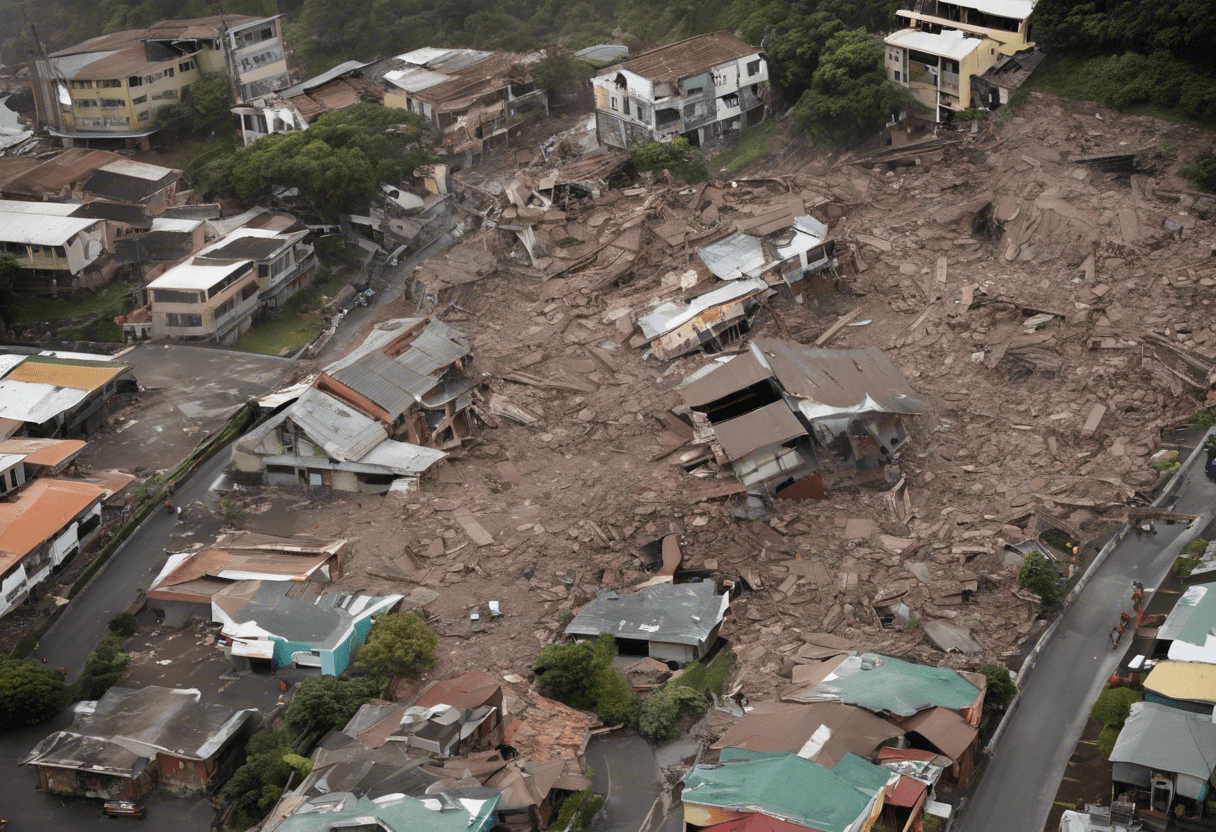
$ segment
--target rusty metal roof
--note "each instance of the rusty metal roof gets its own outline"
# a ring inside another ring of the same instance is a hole
[[[0,575],[34,549],[55,535],[81,514],[103,499],[105,489],[93,484],[47,477],[41,477],[28,484],[13,496],[0,503]]]
[[[935,747],[953,760],[958,760],[975,741],[978,735],[978,729],[971,726],[957,712],[944,707],[934,707],[922,711],[907,719],[903,720],[900,724],[905,731],[913,731],[920,734]]]
[[[6,380],[50,385],[92,392],[100,389],[129,370],[127,366],[49,358],[41,356],[30,356],[6,375]]]
[[[776,702],[755,702],[742,721],[731,727],[711,748],[741,748],[753,751],[794,753],[830,768],[848,753],[866,757],[886,741],[902,735],[905,731],[879,716],[857,707],[838,702],[803,704]]]
[[[806,435],[807,430],[783,399],[768,405],[714,425],[715,436],[730,459],[737,460],[745,457],[754,451]]]
[[[473,710],[487,704],[496,704],[501,710],[502,700],[502,685],[499,678],[483,670],[476,669],[458,677],[434,682],[421,693],[414,705],[418,707],[430,708],[436,705],[446,704],[458,708]]]
[[[683,39],[643,53],[633,60],[601,70],[597,75],[612,74],[623,69],[654,81],[677,80],[704,73],[716,66],[744,57],[760,53],[760,48],[752,46],[724,30]]]
[[[35,438],[18,438],[0,441],[0,454],[16,454],[24,457],[26,463],[43,466],[58,466],[69,461],[83,451],[87,443],[80,440],[70,440]]]
[[[706,405],[772,377],[772,371],[759,360],[750,350],[724,363],[718,362],[708,365],[710,372],[699,375],[678,390],[689,407],[696,408]]]

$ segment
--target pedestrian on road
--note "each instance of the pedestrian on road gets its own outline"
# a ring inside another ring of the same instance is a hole
[[[1109,638],[1112,644],[1112,648],[1117,647],[1118,643],[1118,637],[1116,636],[1121,636],[1122,632],[1116,627],[1112,627],[1111,632],[1110,630]]]

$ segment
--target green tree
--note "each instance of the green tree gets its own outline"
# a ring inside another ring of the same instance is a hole
[[[1037,551],[1032,551],[1026,555],[1018,577],[1019,585],[1040,597],[1044,606],[1049,608],[1057,606],[1063,598],[1063,591],[1060,585],[1060,576],[1056,566]]]
[[[246,745],[244,763],[234,771],[219,793],[221,803],[233,806],[231,821],[233,828],[247,829],[261,820],[277,803],[288,780],[295,769],[292,761],[296,756],[284,731],[262,730],[253,735]]]
[[[73,685],[75,699],[96,700],[103,696],[107,690],[122,678],[129,663],[129,655],[123,651],[121,640],[114,636],[108,636],[87,657],[81,674]]]
[[[836,144],[845,144],[863,138],[881,127],[892,115],[920,107],[907,90],[887,80],[883,63],[884,49],[881,40],[859,28],[838,32],[830,37],[823,48],[809,88],[802,95],[793,109],[794,121],[810,138]]]
[[[52,672],[33,662],[24,660],[0,660],[0,730],[41,723],[53,717],[65,704],[64,682],[58,673]]]
[[[783,101],[796,102],[802,94],[812,86],[814,74],[820,64],[820,56],[829,40],[845,28],[840,19],[826,12],[818,11],[810,15],[794,18],[791,24],[773,38],[767,50],[770,64],[769,74],[775,91]]]
[[[363,704],[376,697],[381,687],[373,679],[359,678],[344,680],[331,676],[308,678],[302,682],[284,715],[284,723],[286,727],[298,733],[310,730],[326,731],[344,727]]]
[[[641,145],[633,150],[631,157],[634,167],[641,172],[659,172],[666,169],[676,180],[686,183],[693,183],[705,180],[708,176],[707,168],[703,157],[699,151],[692,147],[687,138],[679,137],[670,142],[654,142]]]
[[[554,93],[578,89],[592,73],[590,65],[576,58],[570,50],[559,44],[551,44],[543,47],[543,57],[537,62],[530,65],[529,69],[533,81],[538,88]]]
[[[305,202],[321,215],[331,217],[347,212],[364,210],[377,195],[380,183],[404,180],[430,159],[435,135],[419,117],[407,111],[368,103],[362,103],[322,115],[303,132],[265,137],[227,157],[210,158],[197,169],[188,172],[200,185],[228,193],[244,201],[254,201],[268,195],[273,187],[297,188]]]
[[[641,703],[638,718],[638,730],[645,736],[659,743],[667,742],[677,735],[681,721],[687,718],[699,719],[705,713],[707,706],[704,694],[688,687],[668,684],[653,693]]]
[[[438,663],[435,653],[438,637],[416,613],[408,612],[383,615],[374,622],[366,642],[357,653],[357,665],[366,673],[379,681],[386,682],[395,676],[415,673],[435,667]]]
[[[592,642],[582,641],[574,644],[560,645],[549,645],[543,648],[532,668],[536,676],[536,682],[541,692],[550,697],[580,710],[591,710],[597,701],[597,680],[598,670],[602,663]]]
[[[161,107],[156,113],[154,125],[163,138],[176,139],[194,136],[205,136],[227,129],[235,130],[235,123],[231,108],[233,104],[231,83],[228,77],[222,74],[206,74],[185,89],[179,102]]]
[[[1107,686],[1102,692],[1097,699],[1091,711],[1091,717],[1101,723],[1107,728],[1120,729],[1130,714],[1131,705],[1137,702],[1143,701],[1143,695],[1140,691],[1126,687],[1111,687]]]
[[[1002,666],[989,664],[980,666],[979,671],[987,678],[987,687],[986,700],[998,706],[1006,706],[1013,700],[1017,693],[1017,688],[1010,676],[1008,670]]]
[[[6,252],[0,252],[0,333],[12,324],[12,312],[16,305],[17,299],[13,286],[23,271],[16,257]]]

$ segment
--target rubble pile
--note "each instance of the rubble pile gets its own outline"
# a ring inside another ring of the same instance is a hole
[[[795,666],[822,661],[843,645],[959,667],[1012,661],[1040,629],[1038,599],[1016,586],[1021,553],[1010,548],[1050,529],[1084,543],[1158,477],[1147,464],[1162,432],[1202,402],[1216,355],[1216,325],[1205,317],[1216,272],[1207,214],[1160,154],[1196,143],[1197,131],[1132,116],[1101,116],[1036,93],[1009,124],[927,150],[916,165],[835,163],[767,177],[690,186],[632,176],[624,155],[600,154],[557,168],[507,172],[496,190],[481,184],[489,226],[460,242],[455,264],[497,258],[497,271],[422,294],[419,305],[469,335],[474,362],[469,373],[488,383],[478,414],[492,427],[438,468],[417,494],[362,498],[359,513],[343,502],[319,507],[310,533],[360,538],[343,583],[377,592],[405,580],[439,593],[426,607],[446,637],[445,670],[524,667],[596,591],[631,587],[647,579],[664,535],[678,534],[683,567],[739,575],[747,587],[721,632],[739,648],[748,696],[769,695],[787,685]],[[709,459],[686,471],[678,451],[690,446],[691,428],[670,412],[681,404],[676,385],[712,360],[696,352],[662,363],[636,323],[663,302],[693,298],[718,284],[695,251],[742,229],[805,214],[825,224],[835,242],[838,266],[765,299],[740,332],[839,348],[882,347],[933,411],[911,421],[911,439],[880,483],[829,492],[826,502],[777,500],[760,519],[739,520],[742,490],[727,467]],[[1075,157],[1134,152],[1137,173],[1127,176]],[[489,600],[499,601],[504,619],[487,615]],[[426,272],[443,276],[442,256]],[[1071,553],[1044,545],[1060,561]]]

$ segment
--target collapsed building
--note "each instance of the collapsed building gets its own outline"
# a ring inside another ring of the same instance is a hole
[[[235,443],[232,460],[237,471],[257,476],[270,485],[367,493],[385,493],[399,480],[414,488],[423,473],[446,455],[444,449],[456,448],[472,437],[475,381],[466,374],[470,348],[459,331],[434,318],[393,319],[378,325],[363,343],[345,357],[327,367],[297,400]]]
[[[741,355],[720,359],[691,375],[679,389],[695,429],[697,439],[720,464],[730,464],[739,480],[754,494],[785,499],[824,498],[825,488],[883,480],[883,469],[908,439],[904,418],[930,410],[882,350],[825,350],[770,338],[756,338]]]

